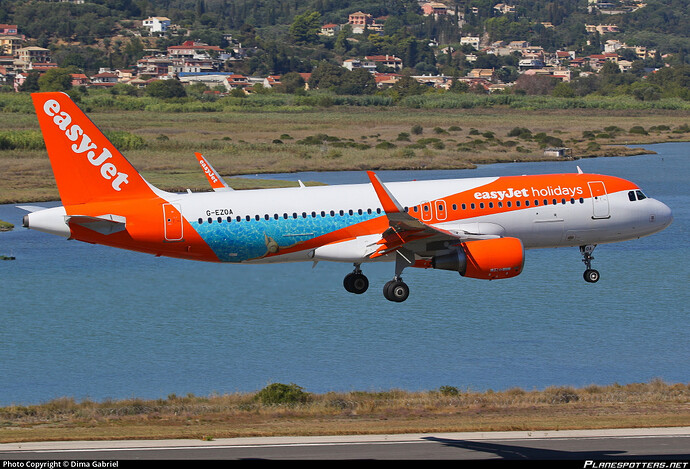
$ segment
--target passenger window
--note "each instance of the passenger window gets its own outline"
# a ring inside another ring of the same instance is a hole
[[[516,207],[520,207],[521,206],[521,202],[520,201],[516,201]]]
[[[512,205],[512,204],[509,200],[506,205],[509,209]]]
[[[462,210],[466,210],[466,204],[463,203],[462,206]]]
[[[218,217],[217,219],[218,223],[222,223],[222,217]]]
[[[203,224],[203,219],[201,218],[199,218],[198,221],[199,224]]]
[[[470,205],[471,209],[475,209],[475,204],[473,203]]]

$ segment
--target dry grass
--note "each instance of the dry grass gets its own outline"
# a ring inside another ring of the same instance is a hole
[[[460,391],[450,388],[427,392],[408,392],[404,391],[331,393],[310,396],[306,403],[291,405],[264,405],[257,401],[254,393],[209,396],[170,396],[166,399],[148,401],[137,399],[121,401],[79,402],[65,398],[33,406],[12,406],[0,409],[0,442],[94,439],[215,438],[248,436],[402,433],[423,432],[535,430],[679,426],[690,426],[690,384],[669,384],[656,380],[651,382],[625,385],[591,386],[580,389],[558,387],[529,391],[515,388],[499,392]]]
[[[145,148],[122,151],[150,182],[166,190],[208,190],[208,185],[192,153],[202,151],[223,176],[264,173],[339,170],[438,168],[470,168],[479,163],[544,160],[543,148],[538,141],[507,137],[514,127],[526,127],[535,135],[541,133],[560,139],[579,157],[604,156],[637,153],[617,145],[688,140],[690,132],[672,132],[673,128],[690,123],[687,111],[642,111],[562,110],[528,111],[503,108],[460,110],[427,110],[368,107],[334,107],[301,111],[267,112],[257,110],[222,113],[159,113],[136,111],[93,112],[89,115],[102,130],[128,132],[144,140]],[[0,203],[55,200],[58,195],[45,151],[15,149],[0,151]],[[35,131],[38,126],[34,115],[0,112],[0,127],[6,131]],[[262,187],[273,182],[233,180],[237,188]],[[628,133],[634,125],[648,129],[669,125],[669,130],[652,131],[645,135]],[[331,140],[317,145],[299,144],[300,139],[327,135]],[[606,136],[603,128],[618,126],[622,131]],[[416,124],[424,128],[422,135],[412,134],[411,129]],[[400,133],[409,133],[409,141],[399,140]],[[582,137],[585,132],[595,133],[595,138]],[[392,148],[376,148],[381,142]]]

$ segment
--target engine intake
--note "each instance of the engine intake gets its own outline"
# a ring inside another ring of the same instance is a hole
[[[461,243],[461,248],[451,253],[434,257],[431,264],[433,268],[438,269],[457,271],[460,275],[465,277],[490,280],[515,277],[521,273],[524,265],[524,248],[521,241],[516,238],[507,237],[493,239],[472,241]]]

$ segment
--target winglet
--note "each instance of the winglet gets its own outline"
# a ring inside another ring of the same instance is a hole
[[[371,171],[367,171],[368,176],[382,205],[382,207],[387,214],[396,213],[403,213],[404,209],[383,184],[375,173]]]
[[[201,153],[195,152],[195,155],[207,178],[211,186],[214,191],[228,191],[233,190],[223,179],[220,175],[205,158]]]

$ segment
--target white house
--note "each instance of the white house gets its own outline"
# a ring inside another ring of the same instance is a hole
[[[171,20],[166,17],[150,17],[143,21],[143,26],[149,29],[150,33],[165,33],[171,24]]]

